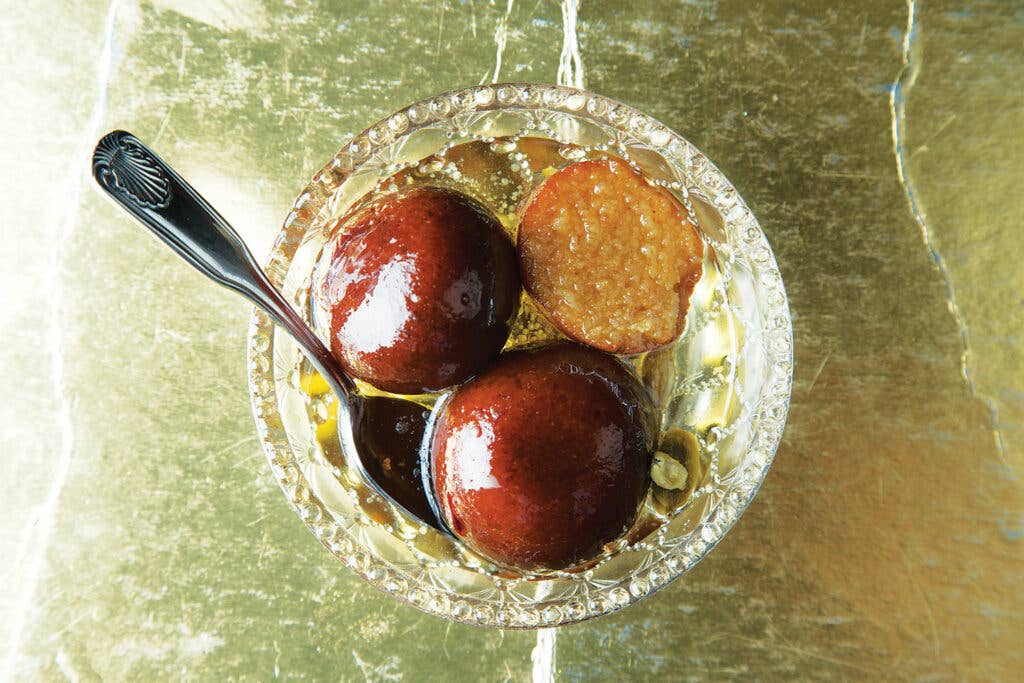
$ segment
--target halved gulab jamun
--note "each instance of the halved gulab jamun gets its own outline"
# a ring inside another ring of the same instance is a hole
[[[438,411],[430,452],[435,497],[447,525],[470,547],[498,563],[525,570],[562,569],[590,559],[631,527],[648,488],[655,426],[652,402],[643,385],[613,356],[572,343],[558,343],[505,353],[491,368],[458,389]]]
[[[342,222],[342,234],[331,259],[323,290],[330,316],[330,348],[348,373],[388,392],[412,394],[439,390],[465,381],[496,357],[505,343],[521,292],[514,248],[498,221],[484,206],[461,193],[425,185],[381,197]]]
[[[703,243],[683,204],[666,189],[651,184],[623,160],[607,158],[577,162],[551,175],[532,196],[521,216],[518,237],[518,257],[525,287],[566,335],[586,345],[614,353],[633,354],[655,349],[674,340],[683,331],[689,298],[702,273]]]

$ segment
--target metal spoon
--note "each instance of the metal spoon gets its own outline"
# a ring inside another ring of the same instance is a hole
[[[349,454],[348,462],[367,485],[414,520],[449,533],[441,519],[425,519],[397,501],[369,474],[353,432],[368,404],[355,392],[353,383],[325,345],[270,282],[239,236],[220,214],[184,179],[132,134],[118,130],[107,134],[97,144],[93,157],[93,176],[100,187],[118,204],[198,270],[214,281],[237,292],[262,309],[294,338],[317,370],[323,375],[338,398],[338,430],[344,453]],[[428,487],[427,498],[436,515],[437,506]]]

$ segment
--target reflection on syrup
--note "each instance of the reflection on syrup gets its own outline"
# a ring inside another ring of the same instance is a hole
[[[491,142],[473,141],[459,144],[421,161],[418,165],[398,172],[383,181],[381,187],[385,191],[415,184],[426,184],[450,188],[466,194],[481,202],[497,215],[510,235],[514,238],[518,212],[523,203],[544,179],[565,166],[585,158],[600,158],[607,155],[597,150],[589,152],[580,146],[562,144],[546,138],[523,137],[519,138],[499,138]]]

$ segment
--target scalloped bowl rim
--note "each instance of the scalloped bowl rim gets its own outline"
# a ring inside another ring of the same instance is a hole
[[[268,277],[278,287],[302,236],[293,234],[312,220],[331,192],[383,142],[390,142],[389,133],[404,135],[466,112],[500,109],[560,111],[626,130],[601,114],[606,113],[630,124],[639,120],[639,132],[630,128],[629,133],[662,153],[688,154],[700,170],[693,175],[715,186],[710,197],[730,233],[729,244],[749,259],[761,289],[776,296],[764,296],[759,308],[769,376],[763,383],[752,424],[757,424],[746,447],[739,477],[727,487],[720,501],[706,512],[696,526],[640,570],[614,585],[591,586],[582,597],[567,598],[525,607],[510,600],[486,600],[445,591],[381,560],[327,515],[305,480],[278,415],[273,360],[273,322],[258,309],[253,309],[248,334],[248,374],[251,402],[260,440],[273,473],[287,499],[317,539],[362,579],[384,592],[423,611],[462,623],[503,628],[538,628],[565,625],[617,611],[659,590],[700,562],[732,528],[757,493],[773,461],[787,417],[793,377],[792,324],[786,295],[775,258],[758,222],[725,176],[693,145],[653,117],[610,98],[570,87],[528,83],[502,83],[457,89],[413,103],[376,122],[339,150],[298,196],[277,237],[267,263]],[[504,582],[494,580],[499,592]]]

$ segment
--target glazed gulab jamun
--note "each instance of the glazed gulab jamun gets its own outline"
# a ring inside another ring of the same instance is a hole
[[[347,219],[339,227],[342,233],[332,257],[324,283],[325,304],[330,313],[330,348],[348,373],[390,393],[413,394],[438,390],[463,382],[496,357],[505,343],[521,294],[514,248],[498,221],[484,206],[461,193],[425,185],[381,197]]]
[[[566,342],[507,352],[487,371],[457,389],[437,414],[430,449],[434,494],[445,522],[468,546],[498,563],[524,570],[563,569],[583,562],[599,554],[605,544],[623,535],[634,520],[648,488],[655,426],[651,399],[640,383],[617,358],[576,344]]]
[[[551,175],[531,197],[521,215],[518,237],[518,254],[525,287],[567,337],[611,353],[634,354],[654,349],[673,341],[683,330],[690,297],[702,273],[703,243],[684,206],[667,189],[653,185],[625,162],[614,157],[577,162]]]

